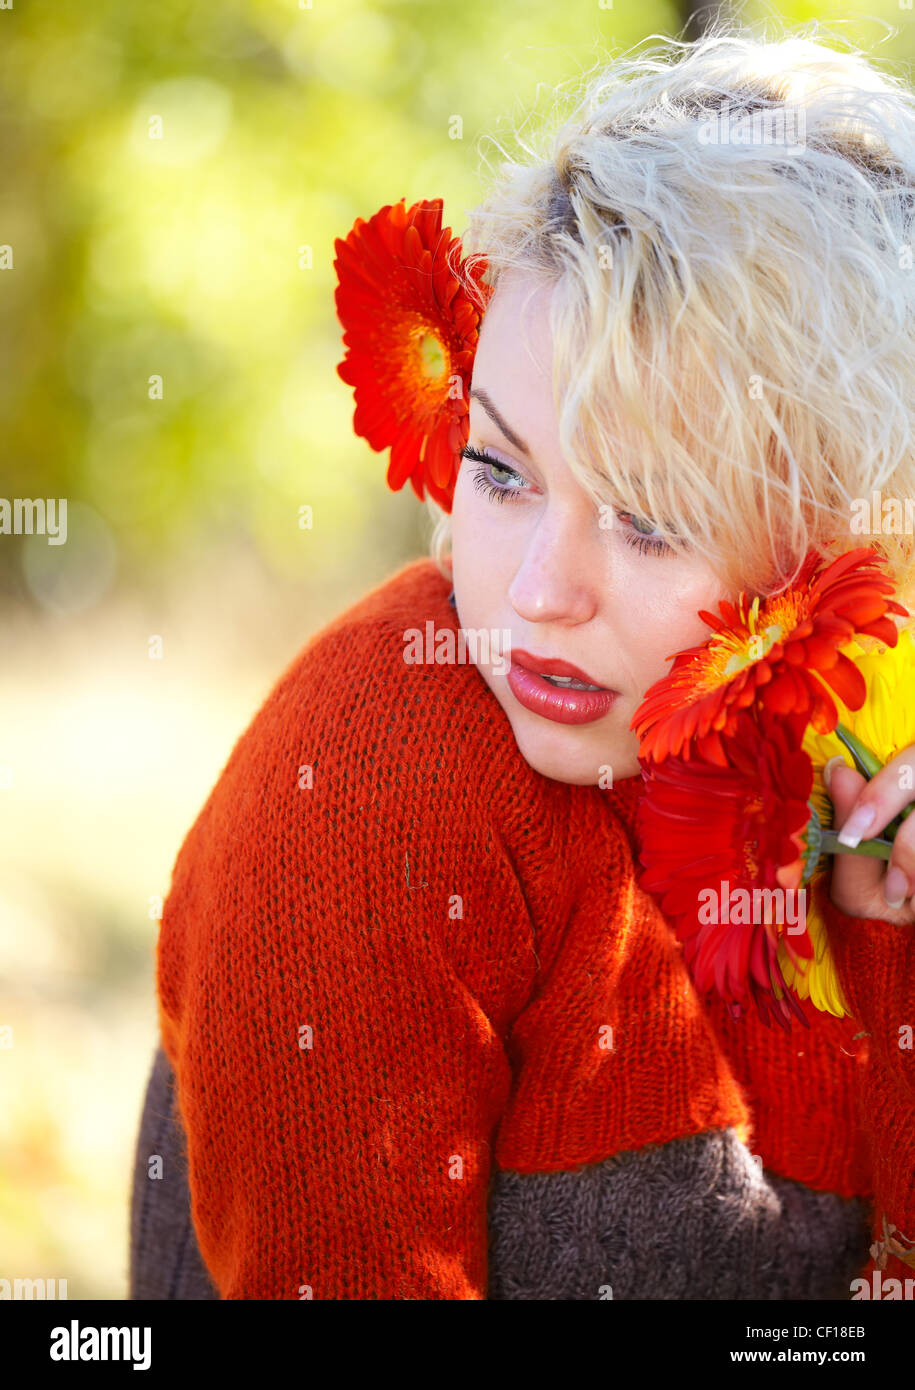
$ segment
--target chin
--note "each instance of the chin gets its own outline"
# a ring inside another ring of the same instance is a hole
[[[541,727],[534,729],[524,720],[510,720],[519,751],[527,764],[543,776],[574,785],[597,785],[600,780],[600,767],[610,767],[613,783],[640,772],[637,754],[637,740],[630,746],[619,748],[617,738],[601,738],[593,726],[569,726],[550,723],[532,715]]]

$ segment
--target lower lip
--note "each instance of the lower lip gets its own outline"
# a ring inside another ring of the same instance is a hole
[[[512,662],[507,678],[507,684],[520,704],[527,709],[545,718],[561,723],[575,725],[593,722],[605,716],[615,700],[617,692],[608,690],[588,691],[570,687],[562,688],[552,685],[538,674]]]

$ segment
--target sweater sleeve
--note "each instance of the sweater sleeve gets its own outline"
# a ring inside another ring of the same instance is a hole
[[[907,1260],[886,1247],[886,1227],[896,1227],[891,1234],[904,1251],[915,1251],[915,924],[899,926],[877,919],[851,917],[840,910],[830,899],[827,882],[819,884],[817,902],[823,914],[842,987],[860,1031],[867,1034],[867,1050],[860,1091],[860,1118],[868,1141],[874,1194],[872,1255],[863,1273],[870,1278],[879,1267],[886,1278],[913,1279],[915,1252]]]
[[[548,786],[513,756],[510,729],[474,667],[404,666],[402,624],[338,623],[289,670],[237,746],[179,854],[159,931],[157,976],[162,1044],[173,1069],[187,1146],[193,1224],[202,1258],[223,1299],[484,1299],[487,1279],[487,1198],[493,1134],[511,1085],[504,1036],[530,990],[536,959],[524,866],[549,863],[549,810],[535,803],[534,790]]]
[[[614,818],[593,816],[596,802],[575,790],[573,833],[563,851],[567,874],[580,887],[570,915],[539,941],[539,976],[530,1001],[513,1025],[510,1041],[517,1076],[498,1137],[492,1209],[494,1279],[490,1297],[509,1299],[843,1299],[867,1247],[867,1211],[855,1192],[856,1169],[846,1181],[846,1151],[832,1143],[833,1092],[795,1086],[788,1054],[781,1074],[792,1090],[794,1154],[773,1140],[769,1114],[759,1112],[751,1074],[733,1062],[689,976],[680,945],[656,903],[634,883],[632,851]],[[832,1077],[821,1048],[800,1066],[842,1095],[842,1082]],[[842,1162],[829,1160],[831,1147],[842,1149]]]

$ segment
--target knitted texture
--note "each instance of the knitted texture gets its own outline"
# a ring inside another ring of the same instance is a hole
[[[817,897],[827,928],[839,978],[859,1031],[865,1030],[868,1061],[859,1091],[860,1118],[866,1137],[874,1197],[873,1237],[877,1244],[884,1240],[883,1222],[897,1227],[896,1238],[913,1253],[911,1264],[888,1252],[882,1265],[884,1279],[915,1280],[915,924],[896,926],[879,919],[858,918],[845,914],[829,900],[825,884],[820,884]],[[878,1262],[872,1257],[864,1274],[872,1278]]]
[[[176,1121],[174,1075],[161,1047],[156,1053],[148,1084],[137,1138],[131,1200],[128,1296],[131,1300],[212,1300],[220,1297],[202,1261],[192,1225],[187,1174],[187,1159],[183,1132]],[[156,1159],[153,1173],[150,1169],[150,1158]]]
[[[798,1072],[778,1033],[729,1040],[694,990],[673,934],[651,898],[638,889],[628,817],[636,778],[607,791],[544,779],[521,759],[507,719],[471,662],[408,664],[403,654],[409,629],[458,629],[445,581],[430,560],[409,564],[316,635],[290,665],[239,742],[178,854],[160,928],[156,964],[161,1038],[176,1078],[194,1224],[201,1256],[222,1298],[479,1299],[488,1297],[488,1204],[493,1180],[505,1169],[520,1174],[563,1172],[649,1146],[730,1129],[788,1177],[846,1196],[868,1194],[870,1177],[855,1118],[856,1059],[839,1060],[825,1028]],[[830,1123],[843,1131],[834,1157],[824,1158]],[[819,1087],[816,1097],[797,1103],[802,1086]]]
[[[731,1130],[709,1132],[642,1148],[573,1170],[535,1174],[495,1168],[488,1197],[488,1299],[572,1300],[616,1299],[848,1299],[851,1282],[867,1257],[870,1229],[868,1205],[776,1176],[764,1169]],[[168,1060],[159,1048],[152,1071],[137,1145],[130,1245],[130,1297],[152,1299],[219,1299],[199,1254],[191,1219],[183,1129],[172,1109],[173,1077]],[[147,1169],[152,1152],[157,1158],[155,1182]]]
[[[866,1206],[765,1173],[732,1131],[715,1131],[625,1153],[578,1171],[532,1175],[498,1172],[490,1208],[490,1299],[595,1299],[612,1295],[615,1301],[650,1297],[655,1300],[846,1299],[867,1247],[868,1220]]]
[[[810,1028],[794,1022],[790,1031],[763,1022],[754,1008],[735,1021],[720,996],[710,990],[703,1002],[720,1044],[752,1107],[753,1125],[747,1142],[769,1169],[821,1191],[830,1191],[846,1196],[871,1194],[870,1155],[860,1119],[856,1098],[867,1063],[867,1042],[856,1038],[862,1027],[854,1018],[838,1019],[831,1014],[811,1011]],[[639,778],[620,782],[613,808],[626,828],[638,862],[637,814]]]

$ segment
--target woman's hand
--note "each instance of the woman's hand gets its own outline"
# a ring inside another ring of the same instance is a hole
[[[915,817],[914,813],[903,821],[896,835],[890,860],[840,853],[833,855],[830,895],[832,902],[848,916],[880,919],[895,925],[915,923]],[[843,835],[849,830],[861,840],[878,837],[884,829],[915,797],[915,743],[902,750],[869,780],[839,758],[831,759],[824,769],[824,779],[834,807],[835,826]],[[874,812],[868,824],[863,822],[863,813]]]

